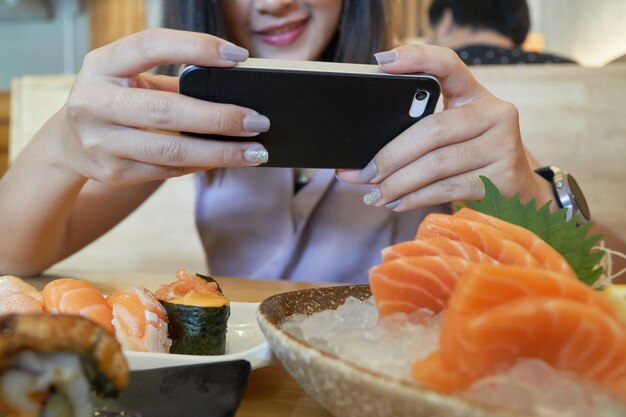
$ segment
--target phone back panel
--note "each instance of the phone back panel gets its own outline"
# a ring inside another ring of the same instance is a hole
[[[269,151],[269,161],[264,166],[314,168],[363,168],[383,146],[417,121],[434,111],[440,91],[438,82],[431,77],[333,73],[248,68],[244,67],[222,68],[193,67],[181,75],[180,93],[196,98],[213,102],[235,104],[253,109],[269,118],[271,123],[270,131],[248,138],[213,135],[199,135],[206,138],[236,141],[260,141]],[[416,118],[409,116],[409,111],[414,95],[419,90],[426,90],[431,94],[422,117]]]

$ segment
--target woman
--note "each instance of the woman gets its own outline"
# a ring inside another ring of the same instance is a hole
[[[372,0],[228,0],[176,2],[168,12],[179,28],[218,33],[229,41],[205,34],[161,29],[137,33],[88,54],[65,106],[46,123],[0,182],[0,235],[7,237],[0,242],[0,274],[33,275],[80,249],[110,229],[144,201],[166,178],[198,172],[197,224],[213,274],[279,279],[366,282],[368,268],[379,261],[379,252],[384,246],[412,238],[421,219],[429,212],[448,209],[451,200],[480,198],[484,192],[478,174],[489,176],[507,196],[520,192],[523,201],[536,198],[540,204],[553,198],[549,184],[533,172],[521,142],[516,108],[494,97],[479,84],[451,50],[430,46],[404,46],[388,51],[389,37],[385,31],[385,2]],[[271,121],[251,109],[200,101],[177,95],[177,78],[147,75],[143,72],[164,63],[227,67],[252,56],[265,58],[312,59],[369,62],[373,52],[382,69],[392,73],[430,72],[440,78],[445,110],[416,123],[383,148],[369,165],[361,171],[345,171],[315,170],[307,184],[295,193],[295,173],[291,169],[250,168],[266,161],[269,154],[253,137],[270,128]],[[249,142],[202,141],[178,133],[182,131],[249,137]]]

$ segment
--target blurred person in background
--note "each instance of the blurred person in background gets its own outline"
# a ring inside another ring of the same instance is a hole
[[[429,43],[450,48],[456,51],[465,64],[470,65],[529,64],[550,64],[575,63],[573,60],[553,54],[523,51],[522,46],[526,39],[530,28],[529,8],[526,0],[433,0],[429,8],[429,20],[430,28]]]

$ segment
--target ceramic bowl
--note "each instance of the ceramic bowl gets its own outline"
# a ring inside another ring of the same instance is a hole
[[[442,395],[432,391],[421,389],[418,385],[371,371],[343,360],[332,354],[326,353],[300,340],[281,330],[281,324],[292,314],[309,314],[328,309],[336,309],[350,295],[363,301],[371,295],[368,285],[355,285],[312,289],[279,294],[264,300],[260,305],[257,315],[258,322],[273,351],[288,371],[306,392],[336,416],[349,417],[512,417],[512,414],[472,404],[457,397]]]

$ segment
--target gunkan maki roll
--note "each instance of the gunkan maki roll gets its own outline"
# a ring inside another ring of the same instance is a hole
[[[170,353],[201,355],[220,355],[225,353],[226,342],[227,322],[230,315],[230,306],[229,301],[224,295],[219,285],[212,277],[205,276],[198,274],[192,275],[183,269],[176,272],[177,281],[160,286],[156,291],[155,295],[165,308],[168,316],[168,329],[169,337],[172,341]]]

